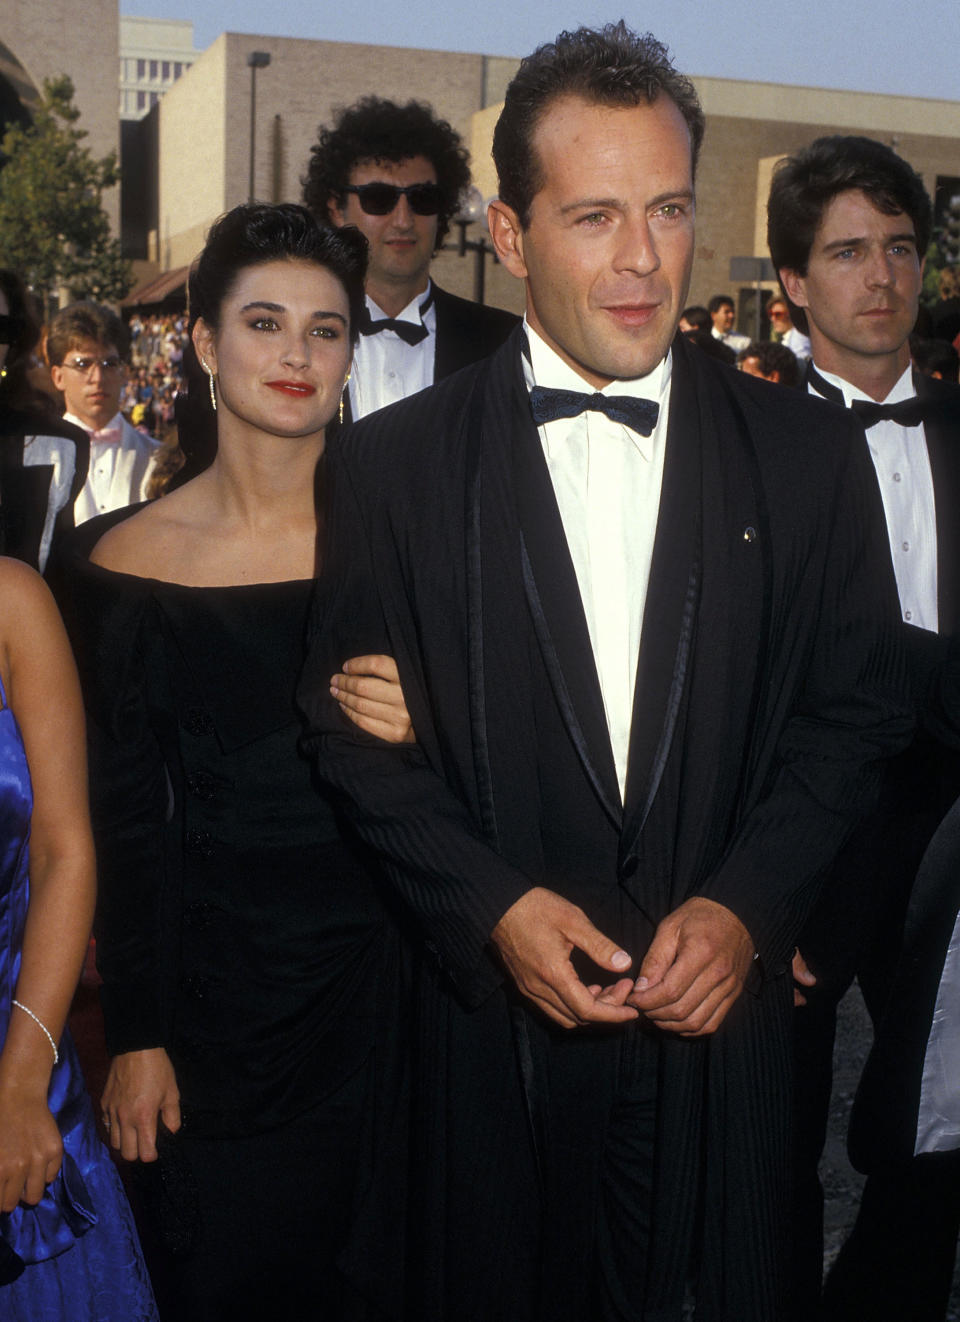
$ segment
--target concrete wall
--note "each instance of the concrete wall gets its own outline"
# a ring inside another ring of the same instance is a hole
[[[0,9],[0,40],[24,69],[29,80],[39,91],[45,78],[69,74],[76,89],[75,102],[81,113],[80,126],[89,134],[85,144],[96,158],[119,149],[118,90],[118,27],[117,0],[83,0],[80,5],[62,0],[3,0]],[[118,229],[119,193],[115,188],[104,195],[104,204],[114,229]]]

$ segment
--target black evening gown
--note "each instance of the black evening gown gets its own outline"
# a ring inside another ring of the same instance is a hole
[[[100,876],[97,941],[107,1045],[111,1055],[163,1045],[171,1058],[181,1095],[182,1129],[161,1141],[159,1163],[138,1168],[146,1214],[169,1254],[164,1271],[176,1284],[178,1319],[260,1316],[330,1319],[389,1316],[395,1312],[402,1252],[404,974],[400,938],[383,904],[374,871],[342,834],[330,806],[314,788],[309,763],[298,754],[299,721],[294,696],[303,657],[312,581],[197,589],[108,571],[86,558],[116,514],[79,528],[66,567],[64,608],[77,653],[88,711],[92,797]]]

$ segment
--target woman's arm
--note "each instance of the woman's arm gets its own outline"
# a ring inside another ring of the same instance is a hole
[[[16,998],[30,1009],[58,1044],[83,960],[92,922],[95,893],[95,861],[88,815],[84,723],[78,680],[66,636],[51,595],[39,576],[18,561],[0,560],[0,665],[8,702],[20,727],[30,770],[34,797],[30,846],[30,897]],[[21,1200],[35,1205],[59,1169],[62,1156],[61,1138],[46,1101],[54,1054],[46,1035],[27,1013],[13,1007],[0,1063],[0,1211],[11,1211]]]

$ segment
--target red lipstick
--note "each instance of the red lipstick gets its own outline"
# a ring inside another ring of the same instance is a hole
[[[277,380],[264,383],[270,388],[295,398],[305,398],[316,394],[316,388],[308,383],[288,380]]]

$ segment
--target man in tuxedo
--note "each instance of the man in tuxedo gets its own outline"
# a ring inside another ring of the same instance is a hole
[[[870,138],[835,136],[820,139],[777,166],[768,204],[770,250],[796,325],[811,336],[812,360],[806,371],[806,389],[860,416],[883,501],[910,666],[912,697],[921,709],[951,636],[960,625],[960,389],[912,371],[909,337],[917,317],[924,258],[931,233],[932,206],[920,178],[894,150]],[[798,942],[797,1081],[797,1278],[793,1296],[797,1319],[817,1318],[822,1264],[822,1194],[817,1175],[828,1115],[837,1004],[856,976],[875,1026],[885,1012],[901,943],[907,902],[920,859],[935,828],[960,791],[960,755],[925,732],[886,769],[880,807],[857,831],[834,865],[822,896]],[[891,1166],[880,1153],[871,1160],[881,1170],[868,1182],[857,1231],[827,1284],[826,1307],[829,1318],[942,1318],[951,1276],[960,1210],[960,1195],[944,1204],[936,1174],[923,1193],[928,1163]],[[887,575],[887,555],[875,572]]]
[[[129,346],[129,332],[119,317],[105,306],[83,300],[60,310],[51,322],[45,346],[53,385],[64,394],[65,420],[84,430],[90,437],[90,459],[86,481],[74,505],[74,520],[77,525],[99,514],[124,507],[147,498],[147,489],[159,443],[133,427],[118,410]]]
[[[418,1098],[408,1241],[414,1314],[423,1319],[679,1322],[692,1291],[701,1321],[776,1322],[781,1318],[788,1229],[791,953],[821,873],[876,789],[877,760],[907,737],[893,578],[872,572],[885,550],[882,511],[858,424],[845,415],[719,365],[676,336],[694,253],[694,169],[705,122],[694,90],[655,40],[620,25],[565,33],[526,59],[510,85],[493,140],[500,190],[489,224],[501,262],[526,285],[526,321],[493,357],[353,427],[329,450],[331,498],[325,588],[300,693],[320,776],[358,832],[376,850],[427,955],[418,1017]],[[357,735],[349,721],[352,678],[338,671],[351,646],[394,653],[419,743],[395,749]]]
[[[353,420],[407,396],[494,351],[518,322],[512,313],[457,298],[430,281],[430,262],[444,240],[470,179],[468,155],[458,134],[427,105],[413,100],[404,105],[370,95],[339,112],[332,127],[321,127],[304,182],[304,202],[318,217],[336,225],[352,224],[368,239],[367,312],[355,354],[345,409]]]
[[[712,324],[712,336],[736,353],[741,352],[749,343],[749,337],[738,333],[733,330],[736,314],[733,299],[728,295],[720,294],[712,297],[707,305]]]

